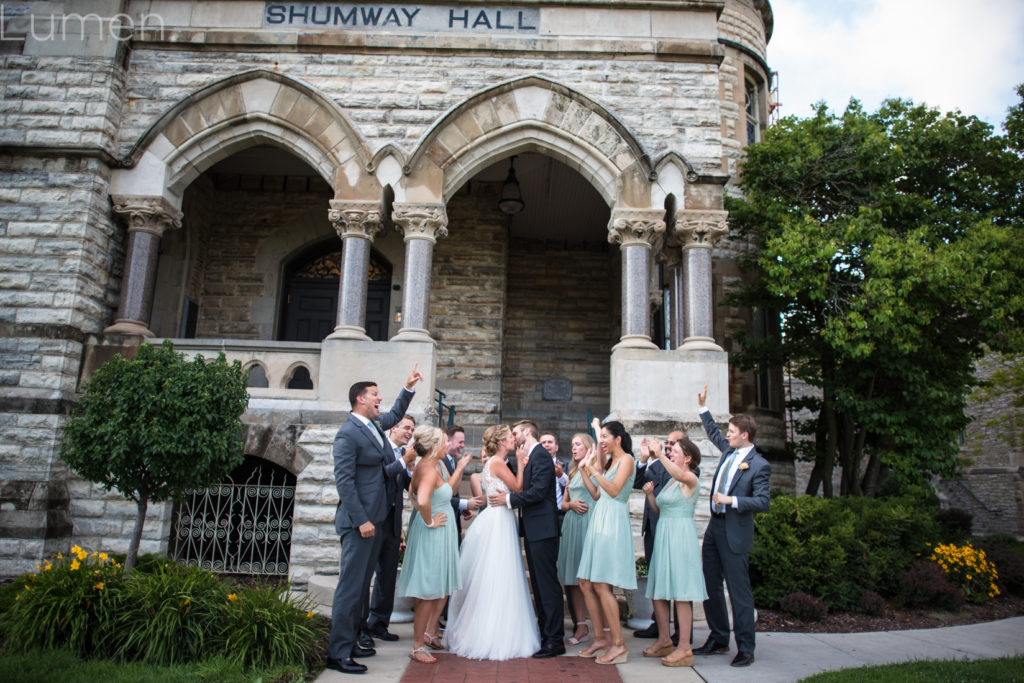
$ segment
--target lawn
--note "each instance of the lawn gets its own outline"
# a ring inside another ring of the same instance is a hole
[[[962,683],[1003,683],[1024,682],[1024,655],[996,659],[968,661],[924,661],[851,669],[822,673],[803,679],[801,683]]]

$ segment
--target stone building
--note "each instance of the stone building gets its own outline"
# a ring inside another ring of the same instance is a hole
[[[108,550],[125,549],[135,506],[69,474],[58,456],[60,431],[83,379],[104,360],[154,338],[171,338],[180,351],[239,359],[251,370],[245,467],[223,488],[242,491],[233,502],[203,498],[152,508],[141,548],[231,570],[288,571],[297,582],[338,569],[330,447],[353,381],[372,377],[389,400],[416,361],[427,377],[410,410],[421,421],[453,408],[474,449],[487,425],[531,416],[560,437],[563,452],[590,415],[617,417],[639,438],[684,426],[708,454],[704,470],[713,471],[718,453],[704,440],[694,397],[708,383],[713,414],[756,413],[761,424],[758,442],[774,457],[783,450],[782,387],[778,377],[745,375],[729,365],[730,333],[742,328],[769,334],[763,315],[718,304],[746,278],[738,263],[749,245],[728,236],[724,208],[744,145],[758,137],[768,121],[770,6],[765,0],[524,0],[514,3],[374,3],[154,0],[3,2],[0,155],[0,573],[15,573],[73,543]],[[247,534],[266,542],[243,560],[217,543],[228,519],[207,517],[199,507],[227,504]],[[773,486],[793,487],[793,466],[777,455]],[[257,520],[261,504],[274,512]]]

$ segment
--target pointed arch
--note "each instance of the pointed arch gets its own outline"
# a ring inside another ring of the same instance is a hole
[[[212,164],[242,149],[258,144],[273,144],[301,158],[333,186],[343,167],[357,170],[355,186],[363,184],[374,159],[367,144],[336,103],[308,84],[273,71],[255,69],[227,77],[193,93],[179,102],[156,121],[137,142],[127,157],[128,169],[119,171],[120,183],[131,188],[133,194],[169,193],[179,197],[187,185]],[[138,191],[137,185],[144,185],[150,192]]]
[[[530,76],[512,80],[477,93],[449,111],[425,134],[403,170],[410,183],[433,187],[433,191],[446,201],[464,181],[495,160],[513,154],[532,151],[549,155],[577,170],[595,186],[610,206],[624,199],[645,207],[649,200],[649,184],[655,175],[649,157],[631,131],[603,105],[572,89],[542,76]]]

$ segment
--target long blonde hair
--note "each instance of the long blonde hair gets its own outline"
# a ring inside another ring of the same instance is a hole
[[[580,438],[586,450],[588,451],[596,447],[596,441],[587,433],[575,433],[570,441],[574,441],[578,437]],[[576,461],[574,454],[571,459],[572,466],[571,467],[568,476],[571,479],[578,469],[580,461]],[[600,458],[600,453],[597,454]]]
[[[442,449],[445,435],[441,429],[428,425],[421,425],[415,428],[409,447],[421,458],[415,469],[410,486],[410,492],[414,494],[425,470],[436,463]]]

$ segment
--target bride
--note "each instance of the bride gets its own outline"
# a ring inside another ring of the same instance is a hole
[[[512,510],[505,507],[486,507],[464,535],[459,566],[464,584],[450,598],[448,627],[445,634],[445,641],[451,653],[473,659],[503,660],[531,656],[541,646],[538,627],[523,566],[516,520]],[[487,457],[481,476],[485,494],[497,491],[516,492],[522,489],[525,453],[517,452],[517,475],[513,475],[505,461],[508,454],[515,446],[515,438],[507,425],[496,425],[485,430],[483,456]]]

